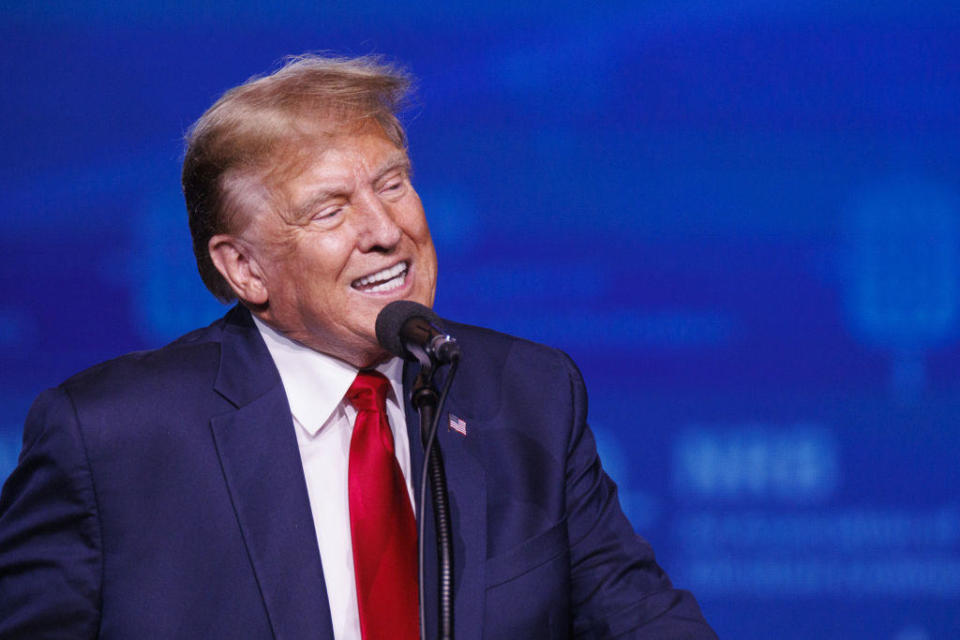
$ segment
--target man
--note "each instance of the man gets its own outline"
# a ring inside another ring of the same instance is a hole
[[[0,638],[405,638],[417,636],[414,483],[424,462],[408,394],[416,368],[389,357],[375,339],[374,320],[388,302],[401,299],[432,305],[436,281],[436,257],[421,203],[412,185],[403,129],[393,114],[408,85],[403,75],[371,59],[337,60],[303,56],[275,73],[228,91],[196,124],[189,135],[182,179],[198,265],[204,283],[220,299],[241,301],[226,317],[157,351],[131,354],[82,373],[40,396],[28,416],[20,461],[0,497]],[[614,486],[601,469],[586,421],[586,395],[576,366],[560,352],[489,331],[450,323],[465,356],[445,410],[456,427],[438,434],[447,469],[453,523],[456,638],[714,638],[691,595],[674,589],[620,511]],[[427,635],[435,635],[435,557],[427,553]]]

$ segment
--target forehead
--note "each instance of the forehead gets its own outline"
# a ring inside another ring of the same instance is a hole
[[[380,131],[366,131],[366,132],[338,135],[304,148],[300,152],[302,158],[297,169],[288,175],[286,183],[292,185],[300,184],[306,181],[321,181],[371,177],[383,170],[408,163],[406,151],[399,148]]]
[[[269,186],[283,190],[300,186],[305,182],[310,182],[348,179],[366,173],[375,173],[387,165],[408,164],[406,151],[389,138],[380,124],[371,118],[359,122],[335,123],[328,122],[312,123],[296,128],[300,130],[277,149],[274,159],[264,179]]]

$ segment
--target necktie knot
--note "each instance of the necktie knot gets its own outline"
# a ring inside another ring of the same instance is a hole
[[[346,398],[357,411],[382,411],[386,416],[386,400],[389,381],[380,373],[376,371],[360,371],[347,392]]]

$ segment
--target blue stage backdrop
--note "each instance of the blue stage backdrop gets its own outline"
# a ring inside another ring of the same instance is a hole
[[[722,638],[934,640],[960,637],[960,93],[960,16],[955,1],[793,2],[613,1],[588,10],[580,2],[274,3],[266,10],[251,2],[168,3],[34,2],[7,0],[0,23],[2,62],[0,209],[0,357],[0,478],[15,465],[23,419],[34,395],[82,368],[126,351],[157,346],[223,313],[196,276],[178,183],[182,133],[224,89],[276,66],[284,55],[318,49],[344,54],[384,53],[420,77],[418,99],[406,115],[418,187],[434,231],[441,265],[437,310],[448,317],[521,335],[567,350],[581,365],[591,393],[591,421],[628,515],[679,585],[692,589]]]

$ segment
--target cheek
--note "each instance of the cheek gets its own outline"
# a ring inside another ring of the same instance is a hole
[[[420,223],[418,229],[418,233],[420,238],[424,243],[428,243],[432,245],[432,238],[425,218],[421,217]]]
[[[295,259],[291,260],[291,269],[292,275],[301,278],[309,278],[312,286],[330,286],[337,282],[349,262],[354,246],[352,239],[347,233],[323,233],[309,239],[309,242],[303,243]]]
[[[430,241],[430,234],[424,210],[418,195],[414,191],[409,197],[409,201],[405,202],[400,214],[400,223],[407,234],[419,242]]]

